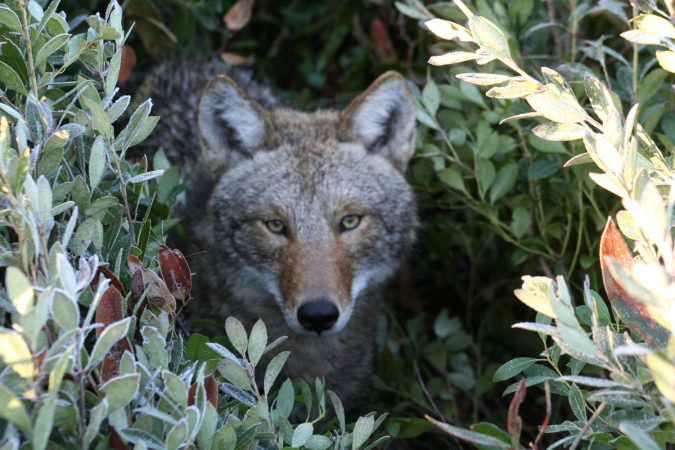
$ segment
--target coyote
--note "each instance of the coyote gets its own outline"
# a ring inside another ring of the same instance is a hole
[[[185,254],[201,252],[188,260],[194,274],[193,301],[186,309],[190,318],[211,318],[223,322],[229,315],[238,318],[248,329],[261,317],[266,324],[270,338],[289,336],[281,348],[293,352],[281,375],[312,380],[325,375],[328,389],[334,390],[347,406],[355,404],[368,393],[375,356],[375,320],[386,282],[390,280],[414,243],[417,220],[415,199],[403,174],[415,148],[415,105],[404,78],[396,72],[386,72],[342,112],[333,110],[306,112],[281,107],[269,90],[240,77],[237,81],[250,87],[257,101],[238,86],[232,78],[220,74],[209,81],[198,104],[189,94],[208,75],[219,71],[234,74],[213,61],[203,71],[196,67],[176,69],[166,64],[158,70],[153,98],[158,99],[160,114],[172,113],[154,138],[174,160],[181,160],[191,185],[182,218],[190,243],[183,245]],[[186,76],[181,71],[200,72],[181,85]],[[198,133],[202,160],[196,153]]]

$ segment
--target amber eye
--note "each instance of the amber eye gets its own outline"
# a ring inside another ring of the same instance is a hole
[[[346,231],[354,229],[359,226],[359,225],[361,221],[361,216],[357,215],[347,215],[342,219],[341,224],[342,231]]]
[[[270,220],[265,222],[265,224],[269,231],[275,234],[285,234],[286,227],[284,223],[282,221],[278,220],[274,219],[276,220]]]

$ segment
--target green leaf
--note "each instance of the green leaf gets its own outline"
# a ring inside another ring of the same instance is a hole
[[[131,318],[127,318],[113,323],[104,330],[96,341],[87,365],[85,371],[93,367],[109,352],[113,345],[119,341],[122,337],[126,336]],[[109,406],[113,406],[112,401]],[[112,408],[111,412],[115,410]]]
[[[461,175],[457,169],[453,168],[447,168],[436,172],[436,173],[440,180],[444,183],[453,188],[461,191],[465,191],[465,187],[463,179]]]
[[[539,180],[547,178],[553,175],[560,169],[560,165],[558,161],[550,159],[547,157],[540,157],[532,163],[528,171],[528,176],[530,180]]]
[[[179,405],[184,408],[188,407],[187,406],[188,398],[188,393],[183,383],[178,376],[167,370],[163,370],[162,373],[162,377],[164,381],[165,387],[171,398]]]
[[[85,212],[86,215],[91,216],[96,215],[106,210],[111,207],[115,206],[119,204],[119,198],[110,196],[108,197],[103,197],[91,203],[86,207]]]
[[[94,239],[97,231],[97,222],[100,223],[97,219],[89,218],[80,224],[75,234],[73,241],[72,248],[75,254],[79,256],[83,255]]]
[[[572,384],[570,388],[569,401],[570,406],[573,412],[577,419],[585,422],[587,418],[584,399],[582,394],[579,388],[576,384]]]
[[[309,439],[312,435],[313,431],[313,425],[310,423],[303,423],[296,428],[293,433],[292,442],[292,447],[299,448],[304,445]]]
[[[32,430],[32,423],[21,400],[8,387],[1,383],[0,384],[0,416],[18,426],[29,432]]]
[[[517,238],[521,238],[526,233],[530,226],[530,214],[527,208],[520,206],[513,211],[512,216],[512,221],[510,225],[513,233]]]
[[[429,18],[426,14],[416,8],[409,6],[397,1],[395,5],[398,10],[405,15],[414,19],[421,20],[425,20]]]
[[[132,141],[139,133],[142,129],[148,117],[152,107],[152,101],[149,99],[140,105],[134,113],[133,113],[125,130],[123,145],[122,149],[125,150],[132,145]]]
[[[80,96],[80,100],[84,105],[84,106],[90,110],[93,116],[91,122],[94,128],[108,141],[111,139],[112,134],[110,122],[107,114],[99,105],[99,104],[84,96]]]
[[[131,184],[141,183],[156,178],[160,177],[164,174],[164,170],[153,170],[155,171],[146,172],[142,174],[137,175],[131,178],[126,183]],[[160,203],[165,203],[163,202],[160,201]]]
[[[278,416],[282,416],[286,417],[289,416],[293,408],[295,396],[293,385],[290,379],[287,379],[282,385],[279,391],[277,399],[277,407],[275,411]]]
[[[613,105],[612,97],[609,91],[602,82],[601,82],[596,78],[587,74],[584,78],[584,84],[587,95],[594,110],[599,117],[604,122],[608,113],[608,108]]]
[[[544,93],[537,93],[527,96],[526,100],[534,110],[553,122],[566,123],[577,123],[582,122],[588,118],[587,113],[571,95],[564,95],[554,84],[546,84]]]
[[[471,32],[474,38],[484,50],[488,51],[493,56],[502,59],[510,59],[511,55],[506,37],[499,28],[487,19],[483,17],[475,15],[469,18],[469,24]]]
[[[331,440],[325,436],[321,435],[312,435],[307,441],[304,445],[306,449],[311,450],[327,450],[331,444]]]
[[[176,450],[185,442],[188,437],[189,433],[189,427],[186,418],[182,418],[168,433],[166,439],[166,450]]]
[[[247,344],[248,346],[248,340],[246,332],[243,326],[240,321],[233,317],[227,317],[225,325],[226,333],[232,344],[235,348],[242,356],[246,354]]]
[[[521,372],[526,368],[534,364],[537,360],[533,358],[520,357],[522,358],[516,358],[502,365],[495,373],[492,381],[495,382],[503,381],[513,377]]]
[[[433,79],[429,79],[422,91],[422,96],[423,102],[428,111],[433,117],[436,113],[440,105],[440,92]]]
[[[5,5],[0,5],[0,23],[4,24],[15,31],[22,32],[22,26],[20,21],[17,15],[9,8]]]
[[[27,92],[25,86],[23,82],[17,73],[8,65],[0,60],[0,82],[4,83],[8,88],[13,90],[27,97]]]
[[[99,387],[99,391],[105,394],[109,404],[108,410],[110,414],[129,404],[136,394],[140,386],[140,373],[135,373],[133,374],[125,375],[114,378]]]
[[[486,434],[470,431],[437,421],[426,415],[427,420],[428,420],[443,431],[455,437],[472,443],[506,450],[511,448],[511,444],[506,443],[496,438]]]
[[[30,282],[21,270],[15,267],[8,267],[6,271],[6,285],[9,298],[15,308],[19,314],[25,314],[29,309],[33,307],[34,299],[34,292]]]
[[[90,417],[84,437],[85,448],[88,448],[91,443],[98,434],[101,423],[108,415],[108,400],[104,397],[96,406],[91,409]]]
[[[641,450],[661,450],[661,446],[647,433],[630,422],[623,422],[619,424],[619,430],[623,433]]]
[[[155,370],[160,368],[165,369],[168,365],[169,356],[166,348],[166,344],[165,340],[158,330],[150,326],[146,326],[142,328],[141,333],[143,337],[143,348]]]
[[[36,66],[47,59],[50,55],[60,48],[67,42],[71,35],[69,34],[60,34],[50,39],[39,51],[35,59],[35,64]]]
[[[505,165],[498,171],[490,191],[490,203],[493,204],[499,199],[508,193],[514,187],[518,173],[518,165],[514,163],[509,163]]]
[[[260,318],[254,325],[251,332],[248,344],[248,353],[251,364],[255,367],[262,356],[267,344],[267,331],[265,325]]]
[[[656,15],[648,14],[645,15],[641,15],[631,20],[638,29],[644,32],[673,39],[675,39],[675,27],[666,19]]]
[[[479,158],[477,162],[476,173],[479,182],[484,193],[488,190],[495,178],[496,172],[493,164],[490,160]]]
[[[661,69],[652,70],[640,83],[639,82],[636,103],[644,106],[650,98],[663,86],[665,80],[668,75],[668,71]]]
[[[443,55],[435,56],[431,56],[428,63],[435,66],[439,66],[453,64],[467,61],[476,59],[476,54],[471,52],[463,52],[460,51],[456,52],[450,52]]]

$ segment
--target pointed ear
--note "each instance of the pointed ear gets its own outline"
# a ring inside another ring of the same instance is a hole
[[[207,86],[200,102],[198,124],[203,157],[215,179],[241,161],[252,156],[256,151],[273,147],[276,143],[276,133],[269,112],[239,88],[235,82],[226,76],[220,75],[212,79]]]
[[[414,153],[416,109],[412,97],[405,80],[399,73],[391,71],[380,76],[365,92],[360,95],[343,111],[338,132],[341,140],[361,142],[369,152],[378,153],[385,157],[401,172],[405,171],[406,165]]]

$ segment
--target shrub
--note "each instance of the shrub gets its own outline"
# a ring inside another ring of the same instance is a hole
[[[180,221],[170,216],[184,188],[177,168],[170,167],[161,151],[154,157],[154,171],[145,157],[135,162],[125,161],[126,150],[146,138],[160,118],[151,116],[151,100],[139,106],[119,134],[112,126],[130,104],[128,95],[115,100],[122,48],[128,34],[122,27],[122,8],[113,0],[103,15],[88,16],[86,33],[72,35],[64,13],[56,13],[60,1],[56,0],[43,10],[37,2],[20,0],[14,5],[0,5],[0,80],[3,88],[0,106],[0,187],[2,194],[0,217],[0,256],[5,282],[0,298],[3,315],[0,330],[0,414],[1,448],[16,449],[29,444],[33,449],[59,448],[176,449],[180,448],[229,449],[241,448],[368,449],[382,445],[389,437],[374,434],[386,415],[369,414],[348,425],[339,399],[317,378],[313,389],[303,380],[296,399],[296,384],[287,379],[278,391],[271,389],[289,355],[286,351],[275,356],[265,371],[262,392],[254,379],[260,357],[281,343],[280,339],[268,345],[265,325],[259,321],[248,335],[239,321],[229,318],[224,329],[229,339],[216,342],[195,334],[186,343],[175,327],[177,314],[190,299],[191,275],[184,255],[165,246],[166,233]],[[307,419],[293,425],[288,420],[296,405],[304,405]],[[337,418],[327,422],[326,392],[330,398]]]
[[[535,442],[529,445],[536,447],[544,433],[568,433],[548,448],[566,445],[576,448],[582,441],[587,447],[616,448],[659,448],[658,442],[674,442],[675,368],[672,347],[675,258],[671,228],[675,201],[672,158],[665,158],[638,120],[639,102],[623,118],[619,98],[587,69],[583,83],[591,108],[584,108],[570,86],[558,72],[545,67],[541,69],[543,83],[523,70],[513,57],[506,37],[494,23],[484,17],[475,15],[459,0],[454,1],[468,17],[469,29],[456,23],[435,19],[425,23],[439,37],[475,43],[480,47],[472,52],[454,52],[430,59],[430,63],[442,65],[474,60],[480,64],[497,59],[518,75],[485,72],[456,75],[463,81],[483,86],[493,86],[486,95],[492,98],[524,98],[534,111],[507,118],[501,122],[541,116],[551,121],[537,126],[532,132],[548,141],[572,141],[582,139],[586,152],[570,159],[565,166],[594,163],[602,172],[588,175],[595,183],[620,197],[625,210],[617,212],[618,226],[634,247],[631,252],[610,216],[601,238],[599,254],[604,285],[614,311],[614,316],[598,293],[591,290],[588,278],[584,281],[583,304],[575,307],[564,277],[523,277],[523,287],[514,293],[525,304],[537,311],[536,323],[519,323],[513,326],[539,333],[545,347],[539,358],[518,358],[503,365],[495,374],[496,381],[509,379],[522,373],[527,377],[509,387],[505,393],[516,392],[510,407],[507,432],[487,423],[475,424],[471,432],[427,417],[449,434],[476,444],[501,448],[521,448],[520,437],[523,424],[518,412],[528,386],[545,386],[547,413]],[[672,17],[672,4],[667,2],[671,15],[658,10],[652,2],[634,2],[634,12],[638,7],[643,13],[633,18],[634,29],[621,35],[629,41],[666,46],[669,50],[656,52],[657,61],[666,69],[672,71],[671,57],[674,47],[668,38],[675,35],[675,27],[666,18]],[[556,425],[548,425],[551,412],[550,394],[566,396],[576,420]],[[636,99],[640,100],[637,50],[635,45],[634,80]],[[427,111],[437,95],[422,95]],[[586,376],[580,373],[602,372],[600,377]]]

